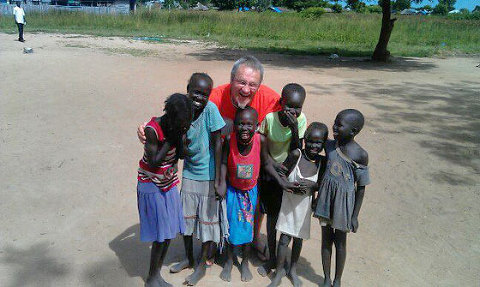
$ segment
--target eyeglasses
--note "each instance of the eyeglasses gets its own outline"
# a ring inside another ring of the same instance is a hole
[[[260,85],[259,83],[254,82],[250,82],[250,83],[246,81],[237,79],[234,79],[234,83],[235,82],[239,85],[243,87],[246,86],[247,86],[251,89],[258,89]]]

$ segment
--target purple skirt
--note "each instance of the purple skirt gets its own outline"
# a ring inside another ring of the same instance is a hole
[[[165,192],[161,191],[153,182],[137,182],[137,198],[140,221],[140,240],[147,242],[154,242],[152,241],[162,242],[169,239],[174,239],[178,233],[184,233],[185,227],[183,214],[182,203],[179,192],[176,186],[172,187],[169,191]]]

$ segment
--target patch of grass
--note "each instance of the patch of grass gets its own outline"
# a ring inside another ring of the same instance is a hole
[[[348,13],[336,14],[325,14],[316,19],[302,17],[297,13],[244,13],[211,11],[205,12],[183,11],[138,10],[135,15],[100,15],[74,12],[56,11],[43,14],[35,13],[28,14],[29,22],[25,32],[52,32],[82,34],[102,36],[155,37],[211,41],[230,48],[253,49],[294,54],[320,54],[337,53],[343,56],[364,56],[371,55],[378,40],[381,23],[381,15]],[[394,56],[423,56],[460,54],[480,54],[480,20],[457,20],[446,17],[424,16],[399,16],[390,40],[389,49]],[[11,32],[16,30],[10,18],[2,17],[0,21],[0,31]]]
[[[66,47],[77,48],[90,48],[90,46],[85,45],[77,43],[68,43],[64,46]]]
[[[158,52],[150,50],[137,49],[133,48],[102,48],[101,50],[111,54],[119,54],[130,55],[136,57],[140,57],[159,56]]]

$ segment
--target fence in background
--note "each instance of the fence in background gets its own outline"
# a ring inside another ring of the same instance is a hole
[[[116,4],[109,6],[92,7],[88,6],[69,6],[51,5],[41,4],[37,5],[27,4],[22,4],[22,6],[25,11],[28,20],[28,13],[37,12],[41,13],[45,13],[51,11],[65,11],[80,12],[100,14],[129,14],[129,4],[121,4]],[[13,4],[5,4],[1,3],[0,6],[0,15],[13,15],[13,8],[16,6]]]

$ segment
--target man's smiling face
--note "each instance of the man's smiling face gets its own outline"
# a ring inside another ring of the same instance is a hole
[[[253,97],[257,91],[260,86],[261,80],[261,76],[260,72],[252,68],[245,65],[241,65],[238,69],[234,77],[231,81],[231,94],[232,102],[236,107],[240,108],[244,108],[251,103]]]

